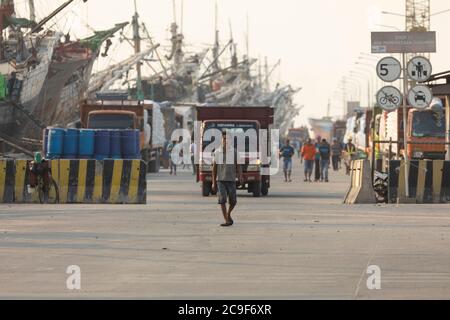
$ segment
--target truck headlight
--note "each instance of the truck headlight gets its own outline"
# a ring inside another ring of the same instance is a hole
[[[416,151],[413,153],[413,157],[416,158],[423,158],[424,154],[422,151]]]

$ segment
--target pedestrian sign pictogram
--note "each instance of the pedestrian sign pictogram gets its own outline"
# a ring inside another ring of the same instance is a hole
[[[422,82],[427,81],[430,77],[432,73],[432,66],[430,62],[427,58],[419,56],[414,58],[409,62],[407,67],[408,75],[411,79],[417,82]]]

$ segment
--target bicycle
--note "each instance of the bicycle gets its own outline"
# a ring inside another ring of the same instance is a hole
[[[385,97],[382,97],[380,101],[380,103],[384,105],[388,103],[389,102],[396,105],[397,103],[398,105],[399,101],[398,97],[397,97],[393,95],[385,95]]]
[[[37,184],[37,188],[40,204],[58,204],[59,202],[59,189],[55,180],[50,176],[50,181],[48,186],[47,187],[42,176],[38,175],[37,179],[38,183]]]

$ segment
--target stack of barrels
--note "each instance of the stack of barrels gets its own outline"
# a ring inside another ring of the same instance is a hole
[[[47,159],[93,159],[97,160],[114,159],[141,159],[140,148],[140,130],[120,130],[90,129],[69,129],[48,127],[44,132],[44,144],[43,148]]]

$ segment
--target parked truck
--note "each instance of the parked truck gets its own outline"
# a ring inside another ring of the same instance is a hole
[[[96,100],[84,100],[80,105],[80,127],[91,129],[136,129],[140,130],[140,143],[142,160],[148,163],[148,168],[149,172],[158,172],[160,167],[160,156],[165,140],[165,136],[163,124],[163,118],[159,106],[155,103],[150,101],[98,99]]]
[[[409,159],[420,160],[424,159],[429,160],[444,160],[446,152],[445,149],[445,113],[443,107],[439,107],[437,102],[425,110],[409,109],[407,119],[408,126],[406,139],[409,143],[406,149],[408,153]],[[381,115],[379,132],[381,140],[387,141],[391,140],[394,142],[391,146],[387,143],[381,144],[381,152],[384,159],[388,158],[390,153],[392,157],[403,158],[405,153],[405,149],[403,141],[403,110],[400,109],[389,113],[385,112]]]
[[[270,130],[274,120],[274,110],[270,107],[197,107],[197,120],[201,122],[201,146],[200,151],[204,151],[206,147],[212,142],[204,136],[206,131],[213,128],[221,130],[227,129],[230,130],[244,132],[250,129],[255,129],[258,136],[261,129],[268,129],[267,142],[267,150],[271,151]],[[262,168],[271,166],[268,164],[262,164],[260,152],[258,143],[258,158],[255,164],[249,162],[248,154],[250,147],[246,146],[247,149],[244,155],[239,155],[245,157],[245,165],[243,165],[243,185],[237,182],[239,190],[246,190],[255,197],[267,196],[270,188],[270,175],[263,175]],[[212,165],[207,163],[201,153],[200,160],[199,170],[197,170],[197,182],[202,183],[202,196],[208,196],[213,193],[212,186]]]

